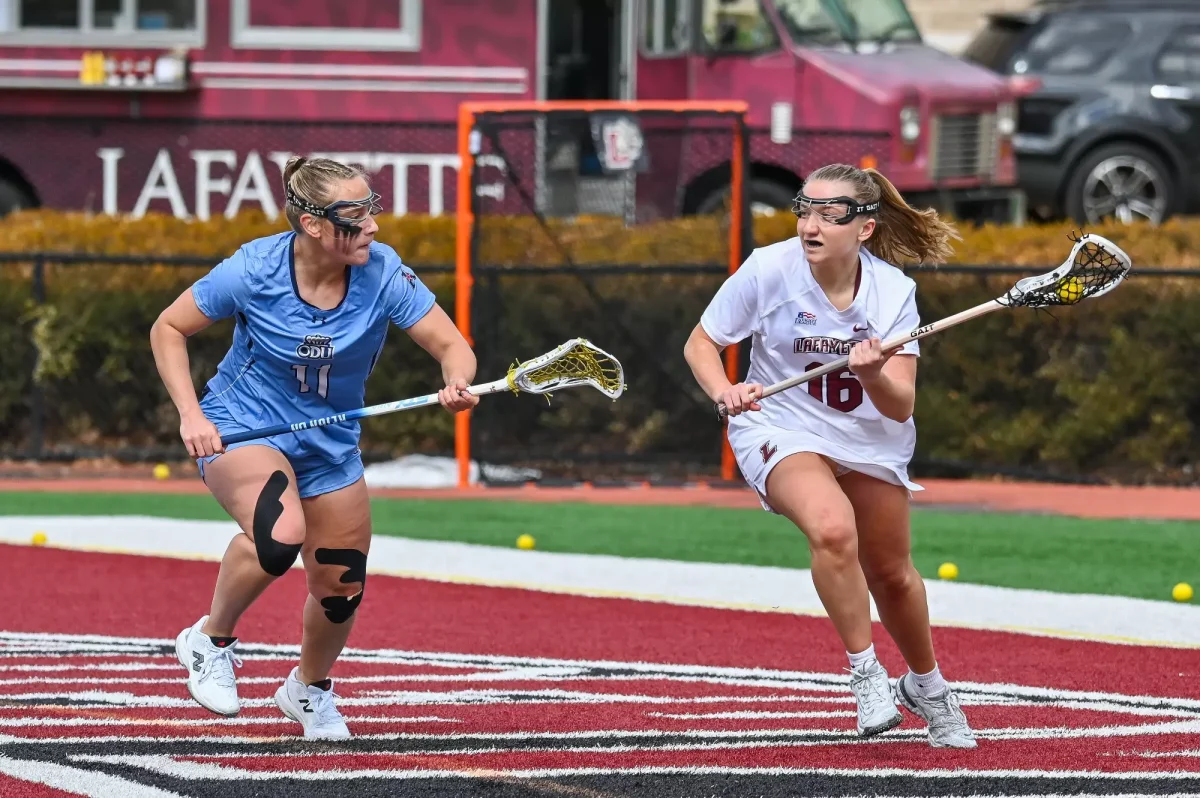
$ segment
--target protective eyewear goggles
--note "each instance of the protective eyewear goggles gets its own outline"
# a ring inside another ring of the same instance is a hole
[[[844,225],[861,215],[873,215],[879,211],[880,202],[865,204],[849,197],[840,197],[825,199],[813,199],[801,193],[795,197],[792,211],[798,218],[805,219],[814,211],[822,222],[837,225]]]
[[[357,234],[361,229],[360,225],[369,218],[382,212],[381,196],[373,191],[368,197],[358,200],[345,200],[335,202],[323,207],[317,205],[301,197],[289,188],[286,193],[287,202],[303,212],[327,219],[334,225],[336,231],[350,235]]]

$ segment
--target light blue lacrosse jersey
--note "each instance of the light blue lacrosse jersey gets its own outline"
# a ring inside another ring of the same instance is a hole
[[[373,242],[366,265],[346,268],[347,292],[338,307],[323,311],[300,298],[296,284],[293,246],[296,234],[291,231],[250,241],[193,285],[192,293],[201,312],[212,320],[235,318],[233,344],[206,387],[201,406],[244,430],[293,423],[363,407],[366,381],[381,354],[390,322],[405,330],[426,315],[435,304],[435,297],[389,245]],[[259,439],[281,450],[297,470],[343,462],[358,455],[359,423],[347,422]]]

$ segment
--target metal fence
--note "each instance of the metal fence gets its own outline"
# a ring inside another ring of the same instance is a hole
[[[504,267],[488,267],[477,274],[473,298],[476,338],[490,336],[493,351],[527,358],[581,331],[626,356],[632,390],[619,402],[620,424],[611,422],[612,406],[575,398],[556,400],[569,411],[541,428],[553,441],[518,432],[540,400],[502,396],[481,404],[473,430],[473,451],[481,461],[536,466],[549,478],[646,478],[663,482],[717,476],[720,460],[720,431],[703,396],[698,399],[681,354],[683,340],[727,272],[721,265],[674,266]],[[127,461],[179,460],[176,416],[155,369],[147,335],[154,318],[182,290],[216,262],[215,258],[38,253],[0,253],[0,351],[4,352],[4,379],[0,381],[0,458],[49,460],[106,457]],[[638,289],[620,288],[623,306],[588,309],[586,297],[564,315],[548,310],[542,318],[517,325],[504,315],[511,304],[551,283],[578,279],[583,271],[605,300],[605,281],[638,280]],[[363,425],[364,456],[369,460],[385,459],[406,451],[451,454],[450,424],[426,417],[389,422],[386,416]],[[367,397],[370,404],[427,392],[439,374],[427,355],[394,340],[387,346],[398,354],[372,378]],[[1035,470],[926,457],[919,448],[914,467],[925,476],[992,473],[1035,479],[1050,477]],[[219,324],[188,342],[194,380],[199,386],[210,376],[229,345],[229,330]],[[942,265],[937,273],[989,277],[1041,273],[1052,266]],[[431,263],[413,267],[431,284],[444,307],[453,307],[452,266]],[[1198,278],[1200,269],[1138,268],[1137,279],[1160,277]],[[639,403],[659,411],[654,429],[615,429],[645,411]],[[666,315],[651,320],[629,298],[645,301],[658,295],[666,299],[652,303]],[[510,364],[481,357],[480,378]],[[689,280],[687,291],[681,291],[677,280]],[[924,268],[909,270],[919,280]],[[1067,477],[1087,482],[1086,474]]]

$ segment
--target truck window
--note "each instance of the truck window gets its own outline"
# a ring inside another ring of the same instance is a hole
[[[799,44],[815,44],[846,41],[860,42],[920,41],[920,34],[903,0],[776,0],[779,11],[789,32]]]
[[[776,6],[784,24],[793,40],[801,44],[824,43],[841,43],[845,37],[842,27],[830,14],[823,0],[776,0]]]
[[[1099,70],[1119,48],[1133,38],[1132,24],[1124,20],[1112,17],[1103,17],[1093,14],[1086,15],[1064,14],[1053,19],[1046,28],[1034,37],[1025,51],[1014,61],[1012,69],[1017,74],[1086,75]]]
[[[21,0],[19,14],[18,26],[24,28],[78,28],[81,22],[79,13],[81,4],[76,0]]]
[[[17,13],[14,20],[16,31],[28,30],[48,34],[58,33],[67,36],[98,32],[136,35],[143,31],[195,31],[197,27],[198,6],[204,0],[82,0],[14,0]],[[0,17],[4,16],[5,0],[0,0]]]
[[[861,41],[891,41],[920,42],[920,35],[915,23],[910,14],[904,0],[837,0],[837,4],[843,7],[852,27],[852,38]]]
[[[763,12],[759,0],[704,0],[703,6],[702,29],[707,48],[724,53],[757,52],[773,48],[779,43],[773,27]]]
[[[687,23],[689,0],[643,0],[642,7],[644,12],[642,29],[643,52],[647,55],[673,55],[687,51],[689,35]]]

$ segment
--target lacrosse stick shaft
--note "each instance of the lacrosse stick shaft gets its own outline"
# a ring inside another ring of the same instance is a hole
[[[327,416],[289,424],[281,424],[269,427],[230,434],[221,438],[222,443],[226,445],[273,436],[341,423],[438,404],[438,393],[428,395],[375,405]],[[469,386],[467,391],[474,395],[484,395],[512,389],[506,378],[485,384]]]
[[[884,352],[895,350],[912,340],[917,340],[984,315],[1005,306],[994,299],[918,328],[908,333],[896,336],[882,343],[881,348]],[[849,357],[843,357],[828,364],[765,387],[760,395],[752,396],[752,400],[756,401],[847,367],[849,363]],[[718,418],[726,418],[726,409],[724,403],[717,403]]]

